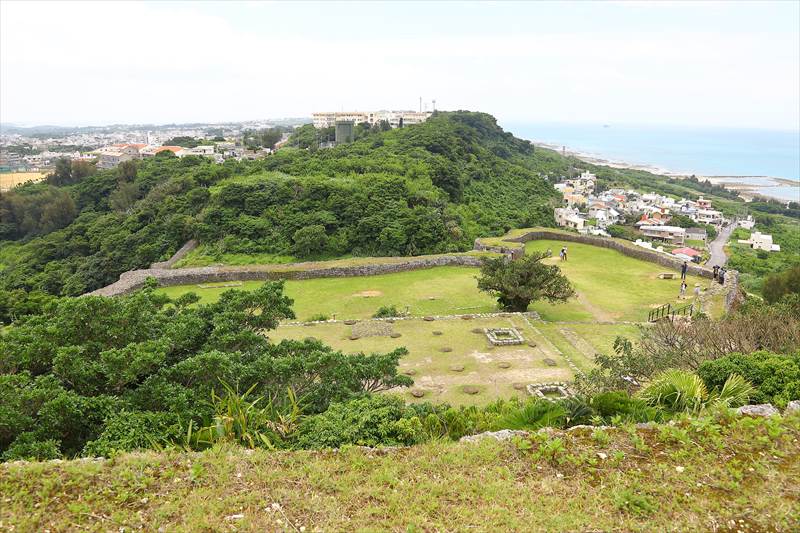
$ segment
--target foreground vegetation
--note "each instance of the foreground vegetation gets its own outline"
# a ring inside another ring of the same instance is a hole
[[[479,530],[792,531],[800,520],[796,479],[800,478],[800,418],[757,419],[708,416],[645,429],[629,426],[607,429],[583,429],[561,434],[545,433],[503,444],[490,440],[477,445],[440,442],[386,451],[348,448],[339,451],[293,452],[246,451],[236,447],[217,446],[203,453],[168,452],[119,455],[112,460],[0,465],[0,528],[24,531],[78,529],[101,530],[137,528],[176,531],[218,530],[273,531],[350,530]]]

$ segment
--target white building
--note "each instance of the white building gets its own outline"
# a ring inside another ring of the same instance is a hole
[[[313,123],[314,127],[320,129],[334,126],[337,121],[351,121],[356,124],[365,123],[372,125],[385,121],[389,123],[391,127],[396,128],[402,125],[412,125],[424,122],[432,115],[432,112],[425,111],[421,112],[406,110],[394,111],[380,110],[382,111],[369,111],[365,112],[359,111],[325,112],[320,112],[312,113]]]
[[[758,250],[771,251],[775,252],[780,251],[780,245],[776,244],[773,244],[772,236],[768,234],[763,234],[759,232],[753,232],[749,239],[743,240],[741,239],[737,241],[741,244],[747,244],[753,249]]]
[[[744,220],[740,220],[738,223],[739,226],[743,228],[748,230],[752,230],[755,225],[755,221],[752,216],[753,215],[747,215],[747,218]]]
[[[716,210],[710,209],[698,209],[692,218],[695,222],[706,224],[718,224],[722,223],[722,219],[723,217],[721,212]]]
[[[583,229],[586,223],[586,221],[579,213],[576,209],[566,208],[554,208],[554,217],[558,225],[562,227],[567,227],[579,230]]]
[[[674,226],[641,226],[640,229],[642,233],[646,237],[658,239],[672,243],[679,244],[684,244],[686,229]]]

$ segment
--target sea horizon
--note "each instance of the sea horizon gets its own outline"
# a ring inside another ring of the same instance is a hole
[[[623,124],[591,124],[506,121],[500,125],[518,137],[556,149],[561,147],[595,163],[646,169],[655,173],[670,175],[693,175],[712,178],[736,176],[735,180],[711,179],[716,182],[744,184],[752,186],[752,192],[784,201],[800,201],[800,131],[738,128],[689,127],[665,125],[651,126]]]

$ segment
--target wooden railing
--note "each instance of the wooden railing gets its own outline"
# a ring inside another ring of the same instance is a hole
[[[692,316],[694,309],[694,303],[681,307],[675,307],[670,304],[665,304],[648,312],[648,322],[655,322],[667,318],[671,320],[678,316]]]

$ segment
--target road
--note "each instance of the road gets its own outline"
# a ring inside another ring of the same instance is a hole
[[[736,223],[734,222],[722,228],[715,239],[709,244],[709,249],[711,254],[709,259],[706,264],[707,266],[712,267],[715,265],[722,267],[726,264],[728,258],[724,252],[724,247],[730,237],[731,233],[736,228]]]

